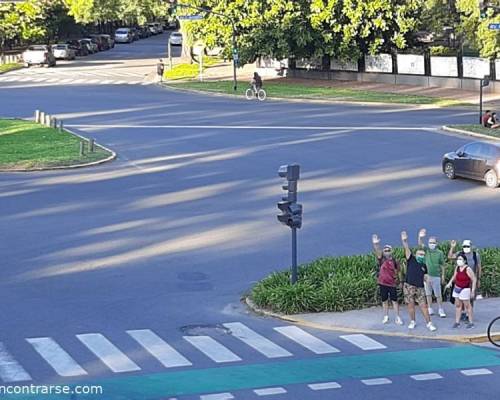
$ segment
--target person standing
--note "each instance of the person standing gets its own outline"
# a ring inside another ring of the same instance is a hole
[[[372,237],[372,242],[379,269],[377,282],[378,282],[380,294],[382,301],[384,315],[382,323],[386,325],[389,321],[389,300],[391,301],[393,309],[396,314],[395,321],[396,325],[402,325],[403,322],[400,316],[399,306],[397,296],[397,292],[398,276],[401,270],[398,261],[393,257],[392,248],[389,244],[384,245],[383,250],[380,249],[380,238],[375,233]]]
[[[420,229],[418,236],[418,244],[420,247],[425,249],[425,263],[428,269],[428,273],[429,277],[428,281],[424,282],[424,286],[427,302],[429,315],[433,315],[434,311],[432,307],[432,295],[435,295],[438,306],[438,313],[441,318],[445,318],[446,314],[443,308],[441,284],[444,284],[445,278],[445,257],[443,252],[437,248],[437,238],[433,236],[429,237],[427,250],[425,248],[425,244],[426,229]]]
[[[157,64],[157,74],[159,78],[159,79],[160,84],[163,80],[164,68],[164,64],[162,59],[159,59],[159,61]]]
[[[435,331],[436,328],[433,324],[429,315],[425,296],[424,285],[424,281],[428,279],[427,271],[427,267],[425,263],[425,251],[419,248],[413,256],[408,244],[408,236],[406,231],[401,231],[401,238],[405,253],[405,257],[407,262],[405,283],[403,288],[405,300],[407,304],[410,321],[408,328],[413,330],[416,326],[416,322],[415,303],[417,303],[426,322],[427,328],[431,331]]]
[[[453,282],[455,285],[452,295],[455,299],[456,312],[455,313],[455,322],[452,328],[456,328],[460,327],[460,323],[462,308],[466,309],[468,317],[468,321],[465,327],[469,329],[474,327],[473,318],[473,310],[471,300],[475,294],[477,280],[473,271],[467,264],[467,259],[465,256],[459,255],[456,260],[456,268],[454,274],[446,286],[446,288],[451,288]]]

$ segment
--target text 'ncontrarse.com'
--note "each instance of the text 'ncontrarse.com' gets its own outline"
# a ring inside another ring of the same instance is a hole
[[[80,385],[82,386],[56,385],[36,385],[32,384],[29,385],[0,386],[0,396],[5,395],[65,395],[63,394],[72,395],[103,395],[103,390],[102,386]]]

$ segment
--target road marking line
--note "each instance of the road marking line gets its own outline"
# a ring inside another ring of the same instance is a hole
[[[232,335],[259,352],[269,358],[287,357],[292,355],[291,353],[266,338],[255,332],[243,324],[238,322],[234,323],[225,323],[222,325],[231,330]]]
[[[112,84],[113,82],[113,80],[105,80],[100,82],[102,83],[100,84]]]
[[[3,343],[0,341],[0,379],[5,383],[25,381],[30,381],[32,378],[24,369],[13,357],[6,349]]]
[[[71,79],[66,78],[66,79],[59,80],[59,83],[69,83],[73,81],[73,79],[69,78]]]
[[[234,396],[230,393],[219,393],[215,394],[203,395],[200,396],[200,400],[229,400],[234,399]]]
[[[474,369],[462,370],[460,371],[463,375],[468,376],[488,375],[494,373],[490,370],[485,368],[482,368],[478,369]]]
[[[287,393],[286,389],[285,389],[281,387],[273,387],[275,388],[258,389],[252,390],[259,396],[263,396],[280,394]]]
[[[117,85],[122,85],[128,83],[125,81],[114,81],[114,84]]]
[[[373,379],[369,379],[361,380],[362,383],[369,386],[380,385],[390,384],[393,382],[389,379],[385,378],[377,378]]]
[[[64,349],[50,337],[42,337],[38,338],[27,338],[26,341],[31,344],[40,355],[55,371],[58,375],[65,377],[87,375],[87,373]]]
[[[167,368],[192,365],[193,364],[152,331],[148,329],[143,330],[128,330],[127,333],[161,363]]]
[[[426,374],[422,374],[412,375],[410,377],[415,380],[418,381],[423,381],[440,379],[444,378],[439,374],[435,373],[434,373],[430,373]]]
[[[142,369],[138,366],[123,353],[103,335],[91,333],[89,334],[81,334],[76,336],[83,344],[114,372],[124,372],[141,370]]]
[[[323,390],[332,389],[341,388],[341,385],[336,382],[325,382],[323,383],[309,384],[308,387],[312,390]]]
[[[370,350],[385,349],[386,346],[378,342],[363,334],[354,334],[350,335],[343,335],[339,337],[349,342],[359,348],[363,350]]]
[[[183,338],[214,361],[218,363],[226,362],[230,362],[241,361],[241,358],[209,336],[184,336]]]
[[[276,327],[273,329],[285,336],[299,344],[317,354],[326,354],[333,353],[341,351],[307,332],[295,326],[285,326],[283,327]]]

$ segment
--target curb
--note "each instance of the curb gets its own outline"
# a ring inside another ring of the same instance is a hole
[[[469,136],[474,137],[485,139],[492,140],[500,141],[500,137],[496,137],[483,134],[479,133],[477,133],[465,130],[456,128],[453,128],[445,125],[441,127],[442,130]]]
[[[406,108],[428,110],[434,109],[463,110],[476,106],[472,104],[461,106],[443,106],[432,104],[415,104],[395,103],[373,102],[369,102],[327,99],[305,98],[301,98],[297,99],[293,98],[275,97],[268,97],[269,100],[273,101],[297,103],[326,104],[340,104],[347,105],[370,106],[381,107],[394,106]],[[192,93],[217,97],[232,98],[240,98],[240,95],[206,91],[186,88],[179,88],[167,83],[163,82],[158,84],[158,86],[181,92]],[[247,100],[243,96],[242,100]]]
[[[59,166],[45,167],[26,169],[19,168],[19,169],[0,169],[0,173],[17,172],[34,172],[56,170],[68,170],[74,169],[94,166],[109,162],[116,159],[117,155],[114,151],[100,144],[95,143],[95,145],[108,152],[112,155],[104,159],[87,163],[79,164],[64,166]],[[73,135],[78,137],[83,140],[88,141],[88,138],[78,134],[70,129],[64,128],[64,130]]]
[[[459,343],[484,343],[489,341],[487,335],[459,336],[444,335],[428,336],[403,333],[382,331],[373,329],[364,329],[321,324],[308,321],[299,318],[277,313],[260,308],[247,296],[245,298],[245,302],[250,309],[255,313],[269,317],[280,319],[284,321],[291,322],[302,326],[329,331],[338,331],[348,333],[360,333],[377,335],[395,337],[413,338],[415,339],[434,340],[447,341]]]

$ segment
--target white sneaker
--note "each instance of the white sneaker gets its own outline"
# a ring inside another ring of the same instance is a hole
[[[427,326],[428,329],[432,332],[437,330],[437,329],[433,324],[432,322],[428,322],[426,326]]]
[[[416,327],[416,323],[413,319],[412,322],[411,320],[408,326],[408,329],[414,329]]]
[[[441,318],[445,318],[446,316],[446,314],[442,308],[440,309],[439,310],[439,315]]]
[[[403,325],[403,323],[402,319],[398,316],[396,316],[395,321],[396,324],[399,325]]]
[[[430,306],[428,309],[429,315],[434,315],[434,311]]]
[[[383,324],[387,324],[389,321],[389,316],[387,315],[385,315],[382,322]]]

